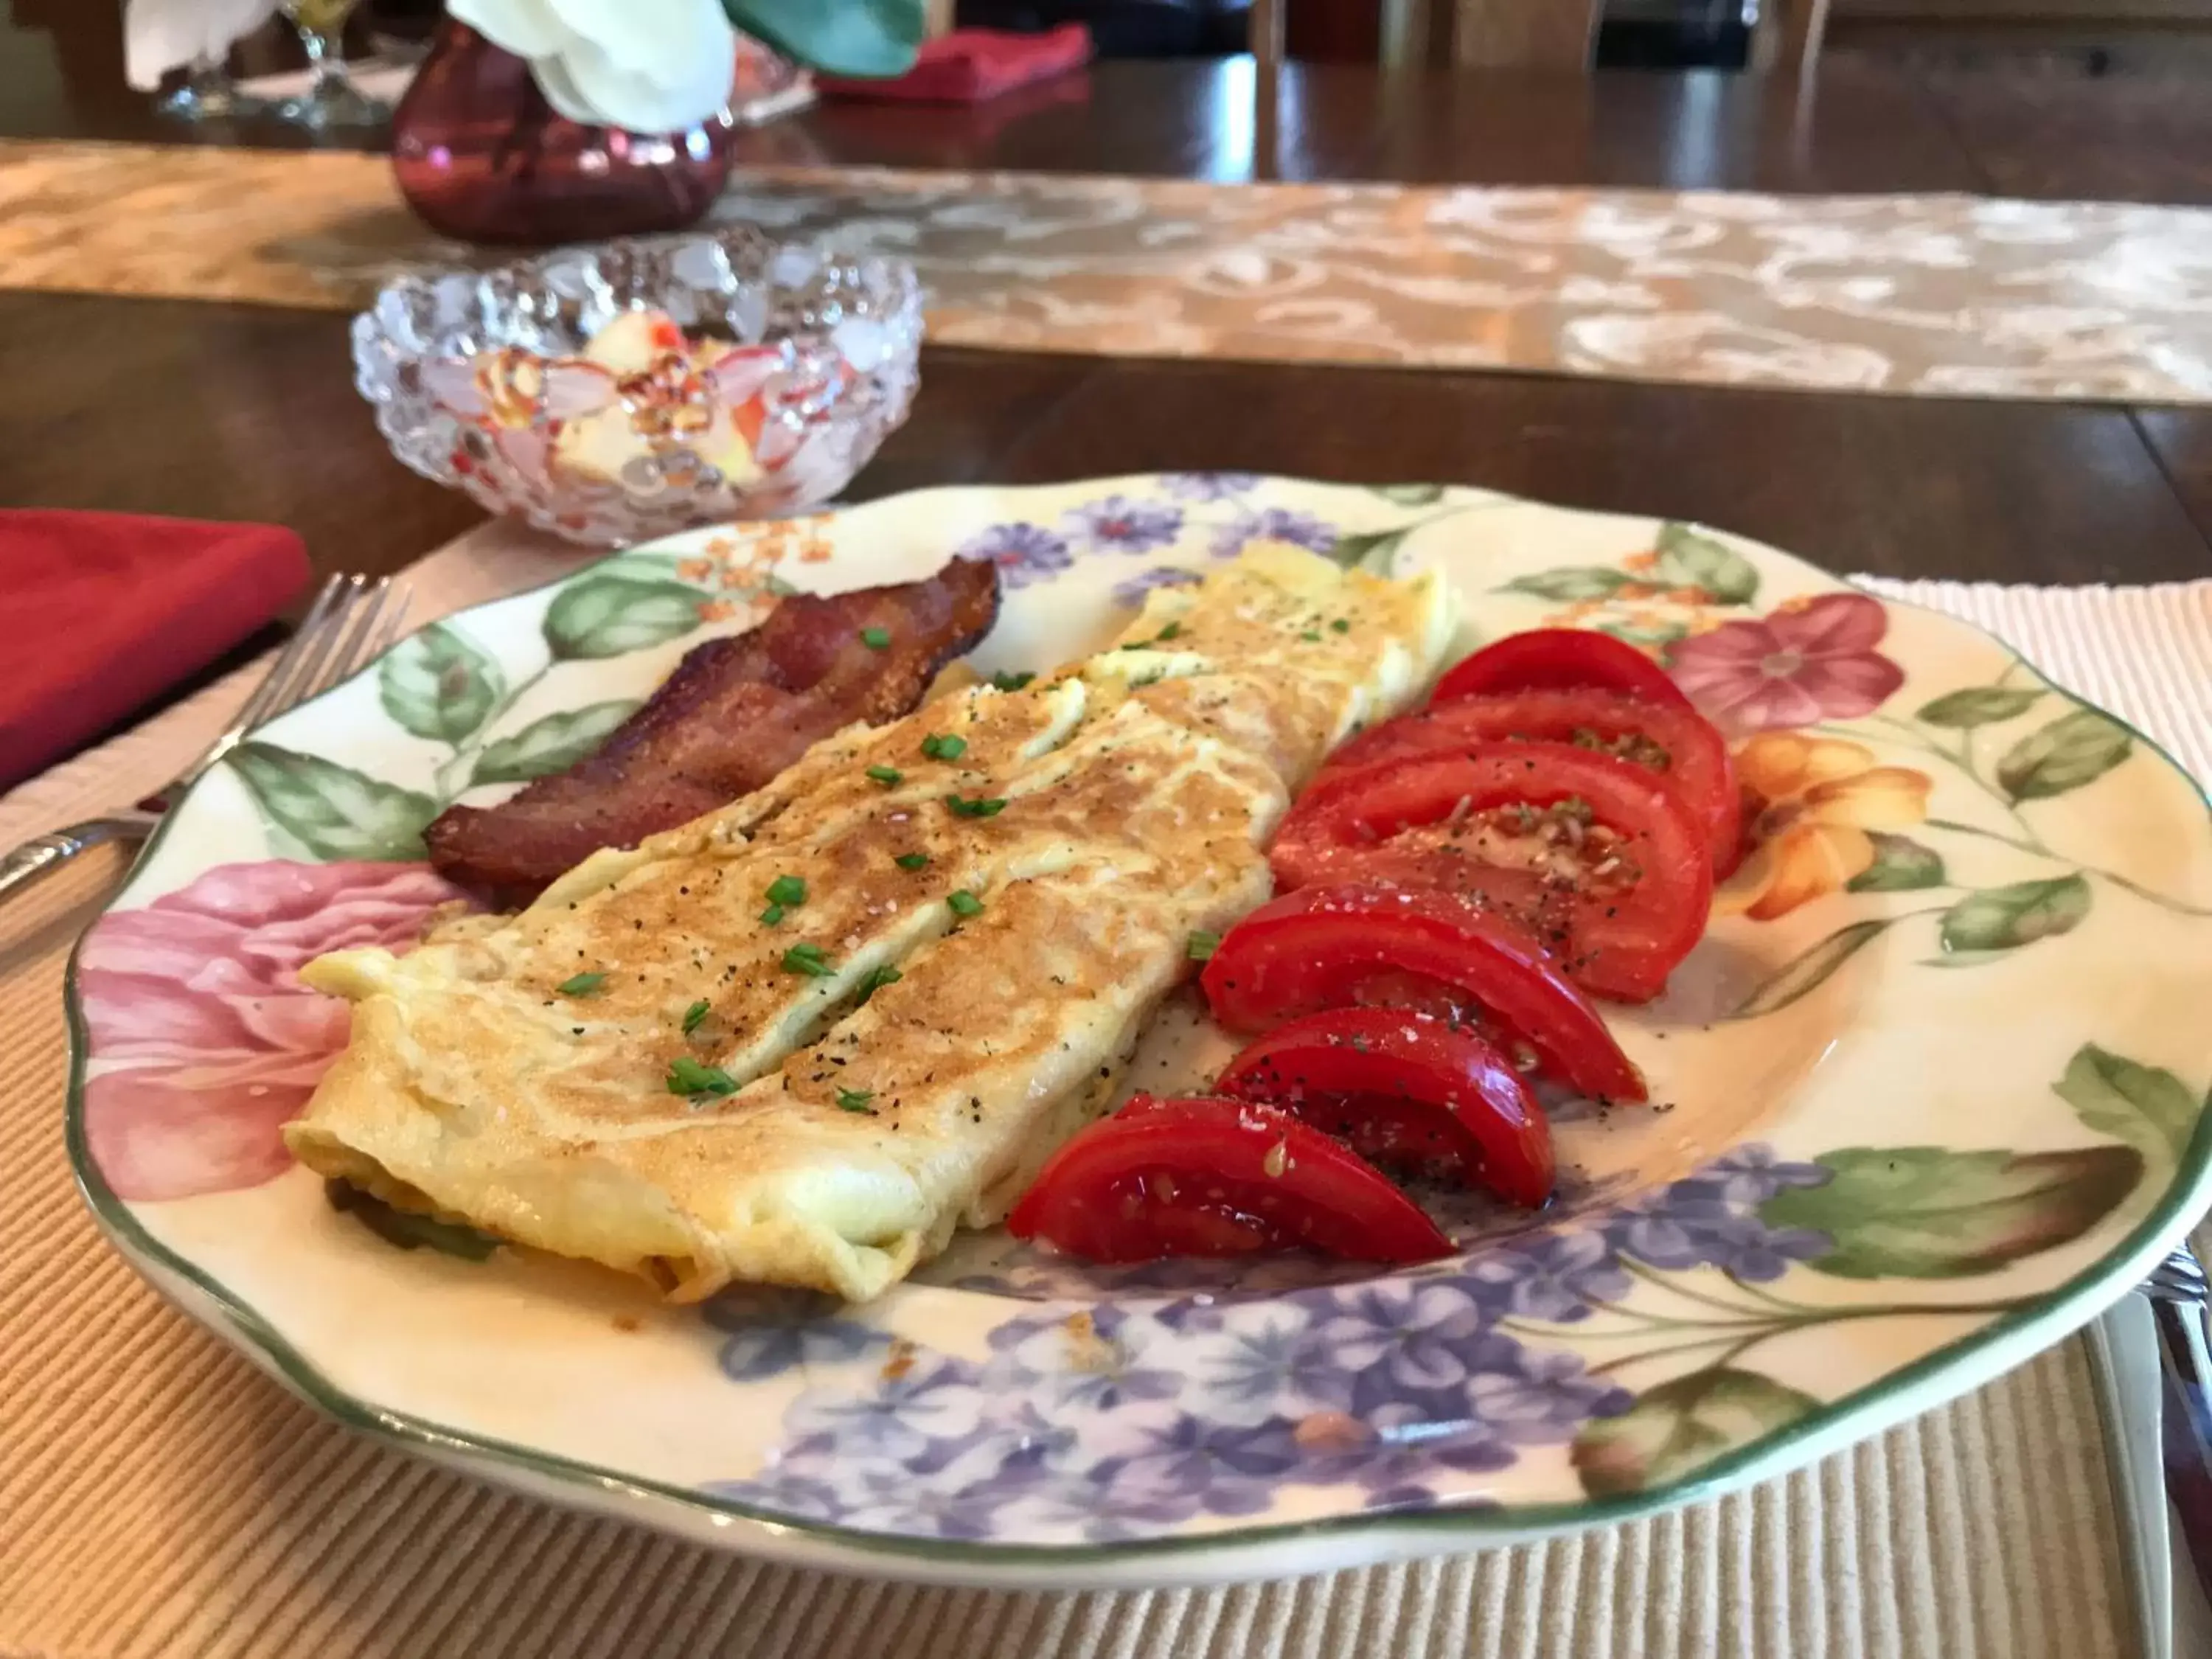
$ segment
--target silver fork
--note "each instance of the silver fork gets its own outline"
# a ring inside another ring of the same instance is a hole
[[[2154,1270],[2141,1287],[2150,1303],[2159,1339],[2164,1387],[2162,1437],[2168,1504],[2202,1585],[2212,1594],[2212,1322],[2207,1319],[2212,1299],[2204,1269],[2185,1242]]]
[[[322,587],[301,624],[229,726],[193,763],[152,794],[131,807],[33,837],[0,858],[0,902],[93,847],[110,842],[143,842],[183,792],[229,754],[254,728],[328,688],[382,651],[396,636],[406,611],[406,595],[385,579],[354,575],[332,576]]]

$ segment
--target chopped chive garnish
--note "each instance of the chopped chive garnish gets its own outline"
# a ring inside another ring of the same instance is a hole
[[[928,854],[919,853],[897,855],[894,861],[899,868],[911,872],[918,871],[927,866],[931,860]]]
[[[1349,620],[1345,618],[1338,618],[1332,621],[1329,625],[1332,630],[1340,635],[1349,633],[1352,625]]]
[[[556,987],[557,994],[578,998],[594,995],[601,990],[609,976],[605,971],[580,972]]]
[[[896,787],[903,781],[903,774],[896,769],[882,765],[876,765],[866,768],[866,775],[871,780],[886,787]]]
[[[666,1087],[671,1093],[687,1096],[708,1095],[727,1095],[735,1091],[738,1085],[734,1079],[723,1068],[705,1064],[688,1055],[682,1055],[672,1061],[665,1079]]]
[[[856,1006],[864,1005],[878,989],[898,981],[903,977],[899,969],[887,965],[881,965],[869,971],[860,983]]]
[[[956,915],[964,919],[972,917],[981,913],[984,908],[982,901],[971,892],[963,889],[956,890],[949,896],[947,902],[949,907]]]
[[[830,976],[836,970],[826,957],[821,947],[811,944],[799,944],[787,950],[781,959],[782,965],[787,970],[814,977]]]
[[[990,683],[996,690],[1006,692],[1017,691],[1028,686],[1036,678],[1033,672],[1000,672],[992,675]]]
[[[770,903],[759,915],[759,921],[770,927],[777,926],[784,920],[787,914],[785,907],[780,904]]]
[[[693,1002],[685,1011],[681,1024],[683,1031],[688,1035],[695,1031],[708,1015],[711,1006],[708,1000],[702,998]]]
[[[869,1103],[873,1097],[873,1091],[845,1089],[837,1090],[836,1100],[840,1109],[849,1112],[867,1112],[870,1109]]]
[[[1187,956],[1192,961],[1203,963],[1211,959],[1220,943],[1221,936],[1217,933],[1201,930],[1191,932],[1187,941]]]
[[[1315,629],[1308,629],[1302,631],[1299,636],[1303,641],[1309,642],[1320,642],[1322,637],[1319,631]]]
[[[952,734],[935,734],[924,737],[921,746],[922,752],[927,758],[949,761],[959,758],[966,750],[968,744],[964,738]]]
[[[879,627],[872,627],[861,629],[859,637],[869,649],[879,651],[886,649],[890,645],[891,637],[888,629]]]
[[[765,896],[773,904],[787,907],[795,906],[804,902],[807,896],[807,885],[805,879],[783,874],[772,881],[766,890]]]
[[[966,798],[955,793],[945,796],[945,802],[956,816],[977,818],[994,817],[1005,809],[1008,803],[1005,798]]]
[[[1179,622],[1170,621],[1161,630],[1156,637],[1158,642],[1171,641],[1179,636],[1182,631],[1182,626]]]

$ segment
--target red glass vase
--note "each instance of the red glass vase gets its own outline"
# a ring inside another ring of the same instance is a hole
[[[677,230],[697,222],[720,193],[732,167],[733,128],[726,116],[683,132],[650,136],[572,122],[552,110],[531,74],[528,64],[463,24],[447,19],[392,118],[392,163],[401,192],[415,213],[441,234],[473,242],[543,245]]]

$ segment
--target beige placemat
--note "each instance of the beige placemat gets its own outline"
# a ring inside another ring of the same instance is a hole
[[[1085,354],[1498,369],[1653,380],[1927,394],[2190,403],[2212,400],[2212,211],[2118,204],[2011,202],[1953,195],[1833,197],[1553,188],[1434,188],[1375,184],[1243,184],[1042,174],[748,168],[713,216],[912,259],[932,292],[931,336],[939,344]],[[366,155],[0,141],[0,286],[353,308],[393,269],[459,264],[478,255],[432,236],[404,210],[385,160]],[[800,126],[769,142],[805,143]]]
[[[452,1656],[458,1659],[725,1654],[754,1659],[2116,1659],[2137,1653],[2094,1395],[2081,1342],[2070,1341],[1986,1389],[1849,1452],[1716,1504],[1537,1547],[1220,1590],[1065,1595],[933,1590],[760,1566],[500,1492],[349,1436],[162,1304],[100,1241],[72,1188],[61,1139],[66,1054],[58,990],[66,951],[118,873],[113,861],[72,870],[0,917],[0,1656],[106,1659],[133,1656]],[[1890,589],[1994,623],[2075,685],[2163,737],[2195,766],[2212,771],[2212,582],[2183,587],[2058,592],[1911,584]],[[216,731],[247,685],[243,672],[0,799],[0,843],[135,796],[159,782]],[[416,567],[416,619],[551,576],[581,555],[491,526]]]

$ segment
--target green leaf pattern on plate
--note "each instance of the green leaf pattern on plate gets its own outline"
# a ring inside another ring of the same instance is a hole
[[[1755,1371],[1711,1365],[1644,1390],[1625,1413],[1589,1424],[1574,1440],[1571,1455],[1584,1490],[1594,1497],[1632,1493],[1680,1480],[1729,1451],[1788,1426],[1820,1408],[1820,1401]]]
[[[433,623],[404,640],[384,656],[377,668],[380,705],[395,723],[415,736],[454,744],[471,735],[484,723],[506,695],[505,679],[495,662],[445,623]]]
[[[1940,727],[1965,730],[2010,720],[2021,715],[2045,695],[2040,690],[2001,686],[1969,687],[1938,697],[1918,709],[1916,718],[1924,723]]]
[[[676,581],[617,574],[587,575],[564,588],[547,611],[543,631],[547,646],[556,660],[596,659],[617,656],[674,641],[700,627],[701,593],[695,588]]]
[[[2063,934],[2079,926],[2089,913],[2092,901],[2088,883],[2078,873],[2056,878],[2025,881],[1972,893],[1945,912],[1939,926],[1939,938],[1946,951],[1980,951],[2014,949],[2045,938]]]
[[[1875,850],[1875,863],[1845,884],[1847,890],[1856,892],[1915,891],[1945,884],[1947,870],[1942,856],[1933,849],[1903,835],[1882,831],[1868,831],[1868,837]]]
[[[545,715],[519,731],[485,745],[476,760],[471,779],[473,785],[523,782],[565,769],[594,752],[608,736],[641,705],[634,700],[614,700]]]
[[[434,797],[396,787],[319,757],[292,751],[264,741],[249,740],[228,757],[270,823],[314,860],[386,861],[423,858],[422,831],[441,806]]]
[[[1839,1150],[1814,1160],[1834,1173],[1828,1184],[1778,1193],[1760,1208],[1760,1218],[1771,1226],[1814,1229],[1832,1236],[1834,1249],[1808,1262],[1815,1272],[1848,1279],[1951,1279],[1995,1271],[2024,1256],[2069,1243],[2100,1221],[2132,1191],[2143,1173],[2143,1158],[2130,1147],[2107,1146],[2018,1155],[2008,1152],[1960,1152],[1935,1147]]]
[[[1632,580],[1626,573],[1603,567],[1564,567],[1519,578],[1504,585],[1499,592],[1521,593],[1555,602],[1570,604],[1609,598]]]
[[[2072,1107],[2086,1127],[2133,1146],[2154,1164],[2169,1169],[2186,1149],[2207,1104],[2171,1072],[2127,1060],[2093,1043],[2078,1049],[2054,1089]]]
[[[1672,588],[1695,590],[1717,604],[1729,605],[1748,605],[1757,594],[1759,580],[1757,568],[1748,559],[1718,539],[1680,524],[1667,524],[1657,537],[1657,558],[1653,573],[1662,585]]]
[[[2133,748],[2130,732],[2117,722],[2094,710],[2080,708],[2064,715],[2021,740],[1999,758],[1996,768],[1997,783],[2015,801],[2041,799],[2078,789],[2095,781],[2124,761]]]

